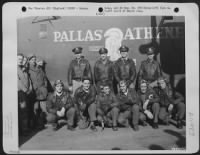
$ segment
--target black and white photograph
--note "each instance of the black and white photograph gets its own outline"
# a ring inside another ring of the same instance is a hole
[[[23,151],[85,151],[142,151],[162,150],[187,151],[187,134],[195,136],[196,131],[192,130],[193,116],[200,116],[186,110],[192,103],[187,102],[188,90],[192,91],[186,82],[191,75],[186,70],[186,40],[186,15],[175,15],[179,10],[178,6],[173,10],[175,14],[157,15],[153,14],[143,15],[130,15],[130,10],[128,10],[129,15],[103,15],[118,8],[104,5],[106,7],[100,7],[91,15],[68,15],[63,13],[62,15],[49,13],[49,15],[23,15],[16,19],[16,36],[15,69],[15,87],[16,99],[14,116],[18,121],[12,124],[16,127],[18,150]],[[31,7],[22,6],[22,13],[31,11]],[[13,121],[10,116],[6,114],[7,126]],[[127,11],[126,7],[119,7],[119,12]],[[82,10],[86,9],[84,4]]]

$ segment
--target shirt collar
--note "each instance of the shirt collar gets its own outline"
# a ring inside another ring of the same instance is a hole
[[[107,63],[108,62],[108,58],[107,58],[104,60],[103,61],[100,57],[100,62],[103,63],[103,62]]]
[[[63,95],[65,93],[63,92],[60,94],[56,92],[55,91],[55,95],[59,97]]]
[[[82,91],[86,92],[84,93],[89,93],[90,89],[90,88],[87,90],[85,90],[82,86]]]
[[[150,63],[154,63],[154,59],[151,61],[148,57],[147,62]]]
[[[122,62],[123,61],[127,61],[128,59],[128,57],[124,58],[121,57]]]
[[[128,92],[128,88],[127,90],[125,93],[121,92],[121,94],[127,96],[129,91]]]

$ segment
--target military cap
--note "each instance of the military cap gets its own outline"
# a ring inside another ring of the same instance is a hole
[[[33,57],[36,58],[36,55],[35,54],[31,54],[28,56],[28,60],[31,60]]]
[[[151,47],[147,48],[147,55],[155,54],[155,48],[154,47]]]
[[[41,66],[44,64],[47,64],[46,61],[40,58],[37,58],[37,64]]]
[[[168,82],[167,78],[165,76],[161,76],[158,78],[158,82],[159,82],[163,81]]]
[[[102,86],[100,87],[108,87],[106,86],[110,87],[109,83],[107,81],[103,81],[100,85]]]
[[[126,46],[124,45],[119,48],[120,52],[128,52],[129,50],[130,49]]]
[[[105,54],[106,53],[107,55],[108,51],[106,48],[100,48],[99,50],[99,54]]]
[[[57,80],[54,82],[54,86],[58,86],[56,85],[61,84],[63,87],[64,85],[64,84],[62,80]]]
[[[140,81],[140,85],[145,84],[147,84],[147,81],[143,79]]]
[[[82,49],[84,48],[81,47],[77,47],[75,48],[71,51],[75,54],[79,54],[82,53]]]
[[[22,53],[18,53],[17,56],[21,56],[24,57],[24,54]]]

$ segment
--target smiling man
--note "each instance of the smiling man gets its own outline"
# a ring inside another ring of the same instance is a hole
[[[53,94],[48,95],[47,104],[47,111],[48,113],[46,118],[48,123],[53,124],[54,130],[55,130],[59,129],[60,125],[58,122],[61,119],[66,119],[68,122],[68,130],[69,130],[73,131],[74,129],[75,108],[74,105],[73,100],[68,92],[64,91],[64,83],[60,80],[56,80],[54,84],[55,90]]]
[[[82,78],[85,76],[91,79],[92,81],[92,74],[91,67],[89,61],[82,56],[82,47],[77,47],[72,50],[73,54],[74,52],[75,58],[75,59],[71,61],[69,66],[68,73],[68,81],[69,89],[72,93],[72,95],[73,97],[76,90],[76,89],[82,85]]]
[[[160,101],[159,97],[154,90],[150,87],[148,87],[147,81],[143,80],[140,83],[140,88],[137,93],[140,103],[140,109],[141,113],[140,114],[140,118],[144,118],[143,120],[143,124],[145,127],[145,121],[147,117],[150,120],[152,120],[152,127],[155,129],[159,128],[158,127],[158,117],[160,108],[159,101]]]
[[[82,80],[82,86],[81,86],[76,90],[74,95],[74,99],[76,106],[78,114],[78,125],[80,129],[84,129],[88,127],[89,122],[90,120],[90,129],[94,131],[97,131],[97,129],[95,125],[97,121],[96,116],[96,105],[95,101],[96,97],[96,90],[94,86],[92,85],[91,84],[91,79],[87,77],[83,77]]]
[[[105,123],[105,125],[110,126],[112,126],[113,131],[117,131],[118,130],[117,123],[117,119],[119,114],[118,101],[116,97],[112,91],[111,90],[108,83],[103,83],[102,86],[102,92],[98,95],[96,100],[97,102],[97,117],[99,121]]]
[[[133,126],[133,130],[137,131],[139,130],[139,126],[138,126],[140,114],[139,111],[139,106],[138,97],[136,91],[132,88],[128,88],[126,81],[121,81],[119,85],[120,87],[120,91],[117,96],[119,101],[119,109],[120,111],[118,119],[118,123],[122,125],[130,119],[132,121],[131,125]]]

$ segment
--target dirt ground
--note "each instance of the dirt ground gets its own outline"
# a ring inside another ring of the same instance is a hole
[[[185,149],[185,144],[186,132],[185,125],[183,129],[178,129],[172,124],[169,125],[171,126],[159,125],[159,129],[154,129],[149,125],[145,127],[141,126],[139,131],[133,131],[131,127],[127,128],[121,128],[120,127],[118,131],[114,131],[110,128],[105,128],[103,132],[99,126],[98,131],[94,132],[89,129],[81,130],[77,128],[76,131],[68,131],[66,125],[61,128],[57,131],[53,131],[51,127],[49,127],[31,135],[28,137],[22,137],[20,141],[20,150],[63,150],[162,150],[181,149]]]

